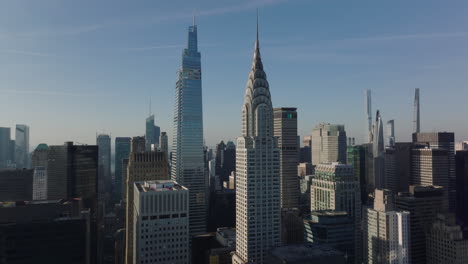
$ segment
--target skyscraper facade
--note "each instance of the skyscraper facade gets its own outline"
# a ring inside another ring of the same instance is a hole
[[[443,188],[439,186],[420,186],[414,185],[409,187],[409,192],[399,192],[395,199],[395,206],[400,210],[406,211],[410,213],[409,224],[410,237],[411,241],[410,246],[410,263],[415,264],[422,264],[426,263],[426,233],[429,229],[436,218],[438,213],[440,213],[442,209],[443,199]]]
[[[455,145],[454,140],[455,136],[453,132],[428,132],[424,133],[422,132],[420,133],[413,133],[413,143],[427,146],[432,149],[442,149],[447,151],[448,157],[448,185],[449,209],[451,212],[455,212],[456,194],[456,183],[455,160]]]
[[[0,169],[5,168],[6,168],[8,163],[11,162],[12,159],[10,151],[11,131],[11,129],[9,128],[4,127],[0,127]]]
[[[34,168],[33,179],[33,188],[32,199],[35,200],[47,200],[47,171],[46,167],[45,167],[38,166]]]
[[[413,119],[414,127],[414,133],[420,133],[420,92],[419,88],[417,88],[415,89],[414,106],[414,115]]]
[[[371,95],[371,90],[367,89],[365,90],[366,108],[365,106],[366,112],[366,118],[367,116],[366,124],[367,122],[366,129],[366,134],[365,141],[363,142],[370,143],[371,143],[372,139],[371,141],[372,135],[371,137],[372,131],[372,114]]]
[[[269,85],[264,71],[260,53],[257,23],[257,37],[251,70],[247,81],[242,112],[242,136],[237,139],[236,160],[236,250],[232,259],[234,264],[259,263],[267,263],[267,254],[272,247],[279,246],[281,242],[280,171],[280,157],[277,140],[273,134],[273,111]]]
[[[367,181],[366,174],[367,176],[366,163],[367,159],[366,158],[366,146],[362,145],[356,145],[352,146],[347,146],[347,164],[353,167],[355,177],[357,178],[360,184],[361,200],[364,204],[368,201],[367,185]]]
[[[159,145],[160,127],[155,125],[155,118],[154,114],[151,114],[146,120],[146,132],[145,136],[146,142],[146,151],[151,151],[153,146],[155,151],[158,149]]]
[[[134,225],[130,227],[135,235],[135,242],[133,258],[133,263],[150,263],[185,264],[190,263],[189,218],[189,214],[188,189],[170,180],[154,181],[135,182],[133,186],[134,190],[134,195],[133,204],[134,212],[133,219]]]
[[[159,139],[159,150],[164,153],[165,153],[168,160],[169,160],[169,154],[168,141],[168,137],[166,132],[161,132]]]
[[[299,161],[299,145],[297,131],[297,112],[295,108],[280,107],[282,108],[274,108],[274,136],[278,138],[278,147],[280,150],[280,175],[281,197],[281,208],[297,208],[299,200],[299,181],[297,173],[297,168]]]
[[[145,152],[146,148],[145,143],[146,142],[145,137],[139,136],[135,136],[137,137],[133,137],[131,141],[131,152],[136,153],[140,153]]]
[[[134,202],[134,183],[140,181],[169,180],[169,173],[167,164],[167,160],[164,154],[160,152],[140,152],[135,153],[131,152],[130,155],[127,167],[127,178],[124,186],[125,190],[124,197],[123,197],[126,202],[126,263],[129,264],[134,263],[134,249],[135,245],[134,220],[134,209],[135,211]]]
[[[380,189],[384,189],[385,163],[385,146],[384,139],[383,122],[379,110],[377,110],[375,123],[373,127],[372,140],[372,145],[373,167],[373,172],[374,170],[373,176],[375,184],[375,188]]]
[[[467,150],[463,151],[456,151],[456,182],[457,190],[456,209],[457,221],[462,225],[464,229],[468,229],[468,151]]]
[[[390,190],[377,190],[375,192],[374,208],[367,208],[364,214],[365,239],[366,259],[366,263],[371,264],[405,264],[410,263],[409,260],[410,253],[409,248],[409,223],[410,213],[406,211],[396,211],[392,199],[392,194]]]
[[[386,146],[393,147],[395,143],[395,124],[394,120],[391,120],[387,121],[387,139]]]
[[[355,248],[352,254],[357,256],[358,262],[360,258],[361,245],[360,241],[361,213],[361,203],[360,182],[354,174],[353,166],[349,165],[335,163],[329,164],[323,164],[317,165],[314,176],[312,180],[311,193],[311,211],[333,210],[340,211],[346,211],[353,220],[355,233],[354,234]]]
[[[19,125],[16,125],[15,142],[15,159],[16,167],[19,168],[29,168],[29,127],[26,125],[17,124]]]
[[[207,205],[208,200],[207,193],[208,186],[204,158],[202,94],[201,56],[198,50],[197,37],[197,25],[189,26],[188,35],[188,43],[182,54],[182,64],[178,72],[178,77],[176,85],[173,134],[172,157],[171,176],[173,180],[186,187],[190,190],[189,194],[190,208],[190,231],[192,235],[204,233],[206,229]]]
[[[122,199],[122,193],[123,171],[125,168],[123,168],[123,159],[128,159],[130,153],[131,145],[131,137],[115,137],[115,160],[114,164],[115,168],[115,191],[114,189],[115,195],[115,200],[118,201]]]
[[[410,185],[411,175],[411,156],[413,144],[408,142],[399,142],[390,147],[385,148],[385,169],[384,184],[384,188],[392,190],[395,195],[399,192],[407,192]]]
[[[318,125],[313,129],[312,134],[312,164],[317,165],[321,163],[325,163],[340,162],[344,164],[346,163],[347,139],[344,125],[338,125],[323,123]]]

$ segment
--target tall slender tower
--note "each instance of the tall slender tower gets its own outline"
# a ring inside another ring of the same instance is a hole
[[[419,88],[417,88],[415,89],[414,108],[414,133],[420,133],[420,92]]]
[[[207,202],[207,179],[205,173],[204,160],[202,94],[201,56],[197,46],[197,26],[195,23],[188,29],[188,43],[182,54],[182,64],[178,72],[178,76],[176,86],[173,135],[171,177],[175,181],[189,189],[190,235],[203,234],[206,230]]]
[[[377,110],[375,123],[374,127],[373,138],[373,159],[374,165],[373,163],[374,172],[375,188],[382,189],[384,186],[384,178],[385,170],[384,166],[385,160],[384,156],[385,154],[384,140],[383,131],[383,122],[379,110]]]
[[[257,36],[252,66],[247,83],[242,110],[242,136],[237,139],[236,161],[236,250],[232,259],[234,264],[266,263],[266,257],[268,252],[272,247],[279,246],[281,242],[280,189],[280,160],[277,140],[273,135],[273,111],[269,86],[263,67],[260,54],[258,34],[258,14],[257,17]]]
[[[394,127],[395,123],[394,120],[389,120],[387,123],[387,146],[392,147],[395,145],[395,131]]]
[[[366,142],[370,143],[372,140],[372,114],[371,95],[371,90],[367,89],[365,90],[366,100],[366,109],[367,117]]]

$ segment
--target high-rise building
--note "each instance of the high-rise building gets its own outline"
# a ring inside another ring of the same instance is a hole
[[[134,202],[134,190],[133,186],[135,182],[161,180],[169,180],[169,173],[167,164],[167,160],[164,153],[158,152],[140,152],[134,153],[131,151],[127,168],[127,178],[124,185],[125,191],[123,199],[126,201],[126,264],[134,263],[134,256],[133,256],[135,245],[136,234],[133,233],[134,222],[134,209],[135,211]]]
[[[33,182],[33,170],[29,169],[0,169],[0,201],[27,201],[32,200]]]
[[[462,141],[458,142],[455,142],[455,151],[459,151],[468,150],[468,141]]]
[[[347,147],[347,164],[353,167],[355,177],[357,178],[360,184],[361,200],[365,205],[369,197],[369,194],[367,190],[367,170],[366,163],[367,165],[366,151],[367,145],[354,145]]]
[[[455,137],[453,132],[430,132],[428,133],[413,133],[413,143],[425,145],[432,149],[443,149],[447,151],[448,155],[448,189],[449,209],[452,213],[455,211],[456,193],[456,184],[455,161],[455,148],[454,139]],[[443,187],[446,188],[446,186]]]
[[[155,125],[155,118],[154,114],[151,114],[146,120],[146,135],[145,133],[146,144],[145,149],[146,147],[146,151],[152,151],[152,150],[156,151],[159,147],[160,127]]]
[[[161,132],[159,139],[159,150],[164,153],[165,153],[168,160],[169,160],[169,154],[168,141],[168,137],[166,132]]]
[[[445,149],[415,148],[412,151],[412,170],[411,168],[412,179],[411,183],[414,185],[431,186],[431,185],[442,186],[444,191],[444,201],[443,206],[445,210],[449,209],[449,179],[448,174],[449,170],[448,167],[449,165],[448,154]]]
[[[297,208],[282,208],[281,215],[281,235],[282,245],[295,244],[299,244],[304,242],[304,226],[303,221],[300,210]]]
[[[303,147],[300,148],[299,161],[301,163],[312,163],[312,136],[304,136],[303,141]]]
[[[462,226],[465,231],[468,230],[468,151],[467,150],[463,151],[456,151],[456,189],[457,193],[456,206],[456,212],[457,220]]]
[[[115,195],[115,200],[118,201],[122,199],[123,179],[123,175],[125,168],[123,168],[123,159],[128,159],[130,153],[131,145],[131,137],[115,137],[115,160],[114,164],[115,168],[115,191],[114,189]]]
[[[221,142],[216,145],[215,150],[215,174],[219,177],[221,182],[228,181],[230,173],[235,170],[235,162],[236,156],[235,157],[236,146],[232,141],[228,141],[226,145],[223,140]]]
[[[299,200],[299,181],[297,173],[297,168],[299,161],[299,145],[297,131],[297,113],[296,108],[280,107],[282,108],[274,108],[274,136],[278,138],[278,147],[280,150],[280,175],[281,197],[281,208],[297,208]]]
[[[8,167],[7,166],[7,164],[11,163],[14,157],[11,157],[10,146],[11,136],[11,132],[10,128],[2,127],[0,127],[0,169]]]
[[[288,245],[275,248],[268,254],[266,263],[271,264],[313,264],[317,263],[338,264],[343,264],[348,263],[347,258],[345,253],[328,246],[324,245],[316,244],[310,244],[308,243],[306,244]]]
[[[454,215],[443,215],[439,214],[437,221],[434,222],[426,235],[426,264],[433,264],[445,263],[456,264],[461,264],[468,263],[468,239],[464,239],[462,230],[460,226],[456,224]]]
[[[317,165],[321,163],[325,163],[340,162],[345,164],[346,162],[347,138],[345,130],[344,125],[337,125],[331,124],[321,123],[314,128],[312,132],[312,164]]]
[[[32,168],[38,167],[39,166],[43,167],[47,167],[48,161],[48,152],[49,148],[47,144],[43,143],[40,143],[33,152],[32,155]]]
[[[204,158],[203,125],[202,94],[201,54],[198,50],[197,31],[197,25],[189,26],[187,48],[184,49],[182,55],[182,64],[178,72],[178,77],[176,85],[174,116],[171,175],[172,179],[190,190],[190,229],[191,235],[200,234],[206,232],[206,223],[208,198],[207,194],[208,188],[208,182]]]
[[[366,104],[366,108],[365,106],[367,117],[367,124],[365,140],[364,142],[369,143],[373,142],[372,141],[372,113],[371,94],[371,90],[367,89],[365,90]]]
[[[97,136],[96,143],[97,143],[99,156],[98,157],[99,177],[103,182],[107,190],[101,190],[104,192],[110,192],[109,187],[112,186],[111,163],[111,137],[106,134],[100,134]]]
[[[175,182],[168,180],[162,181],[153,181],[135,182],[133,186],[134,190],[133,209],[134,207],[133,222],[134,223],[131,227],[135,235],[134,240],[134,250],[132,263],[150,263],[185,264],[190,263],[189,218],[189,190]]]
[[[146,142],[145,137],[139,136],[135,136],[137,137],[133,137],[131,141],[131,152],[136,153],[140,153],[145,152],[146,146],[145,147]]]
[[[17,124],[16,126],[15,141],[15,159],[16,167],[19,168],[29,168],[29,127],[26,125]]]
[[[270,90],[261,58],[258,35],[258,22],[257,25],[257,38],[255,42],[255,48],[252,65],[247,83],[242,111],[242,136],[237,139],[236,160],[236,250],[232,259],[234,264],[257,263],[268,263],[266,258],[270,249],[280,245],[281,241],[280,160],[277,140],[273,134],[273,111]]]
[[[325,211],[317,211],[311,212],[310,218],[304,220],[306,242],[325,245],[334,248],[343,252],[348,256],[348,263],[354,263],[355,261],[353,253],[354,251],[354,245],[356,242],[354,239],[355,230],[354,229],[354,219],[350,217],[348,213],[344,211],[339,211],[327,210]]]
[[[410,263],[409,260],[410,253],[409,248],[409,221],[410,213],[406,211],[396,211],[392,199],[392,192],[389,190],[383,190],[375,189],[374,208],[366,208],[364,215],[364,223],[365,243],[364,247],[366,251],[366,263],[372,264],[376,263],[381,264],[405,264]]]
[[[34,170],[33,177],[33,182],[32,199],[35,200],[47,200],[47,171],[46,167],[37,166],[32,170]]]
[[[373,173],[374,183],[375,183],[374,187],[378,189],[384,189],[385,163],[385,151],[383,129],[383,122],[379,110],[377,110],[375,123],[373,127],[372,147],[373,165]]]
[[[321,164],[316,166],[315,170],[315,174],[312,180],[311,193],[311,211],[333,210],[340,211],[346,211],[354,221],[355,229],[354,236],[355,246],[353,255],[356,255],[356,261],[360,261],[360,255],[361,249],[360,245],[361,237],[360,233],[361,223],[361,203],[360,182],[354,174],[353,166],[337,163],[336,162],[329,164]]]
[[[92,245],[91,247],[90,213],[89,209],[82,208],[80,199],[67,199],[60,200],[8,202],[0,203],[0,255],[3,263],[16,263],[20,264],[35,263],[53,263],[88,264],[92,263],[91,259]]]
[[[414,127],[414,133],[420,133],[420,92],[419,88],[417,88],[415,89],[414,106],[414,115],[413,119]]]
[[[410,212],[409,224],[410,240],[411,238],[410,249],[410,261],[407,263],[418,264],[422,264],[426,263],[426,233],[442,209],[443,197],[443,188],[439,186],[423,186],[411,185],[408,192],[400,192],[395,198],[395,206],[400,210]]]
[[[387,147],[385,150],[385,165],[384,188],[393,191],[395,195],[399,192],[407,192],[410,185],[411,175],[411,156],[413,144],[404,142],[395,143],[393,147]]]
[[[396,141],[395,140],[395,124],[394,120],[391,120],[387,121],[387,139],[386,146],[392,147],[394,146]]]

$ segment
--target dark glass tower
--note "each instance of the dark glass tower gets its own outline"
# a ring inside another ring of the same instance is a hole
[[[130,137],[117,137],[115,140],[115,196],[115,200],[118,201],[122,199],[122,193],[123,187],[122,189],[123,172],[126,168],[123,167],[123,159],[128,159],[130,153],[131,139]]]
[[[173,153],[172,157],[171,178],[189,189],[190,234],[194,235],[204,233],[206,229],[207,201],[207,176],[204,165],[203,138],[202,84],[201,77],[201,56],[197,46],[197,25],[189,26],[188,35],[188,43],[182,54],[182,64],[178,72],[176,87],[174,114],[173,143],[172,148]]]

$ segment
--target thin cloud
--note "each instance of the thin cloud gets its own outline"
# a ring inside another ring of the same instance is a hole
[[[0,37],[16,38],[20,37],[24,37],[28,38],[37,37],[64,36],[74,36],[86,33],[90,33],[107,28],[124,25],[137,24],[155,24],[167,21],[187,20],[192,18],[193,14],[189,12],[179,12],[177,13],[167,14],[156,16],[133,19],[117,20],[105,21],[107,22],[93,24],[67,28],[58,28],[50,30],[40,30],[31,32],[15,33],[4,33],[0,34]],[[289,0],[251,0],[240,4],[214,8],[210,9],[200,10],[195,14],[198,16],[213,16],[240,12],[266,6],[275,5],[287,2]]]
[[[99,94],[85,93],[76,93],[65,91],[57,91],[49,90],[51,91],[37,90],[27,90],[7,89],[0,89],[0,94],[5,94],[3,93],[10,94],[30,95],[45,96],[53,96],[84,97],[93,97],[100,96]]]
[[[23,55],[30,56],[49,57],[57,57],[56,55],[48,53],[36,52],[27,51],[11,49],[0,49],[0,53],[6,54],[10,54]]]

